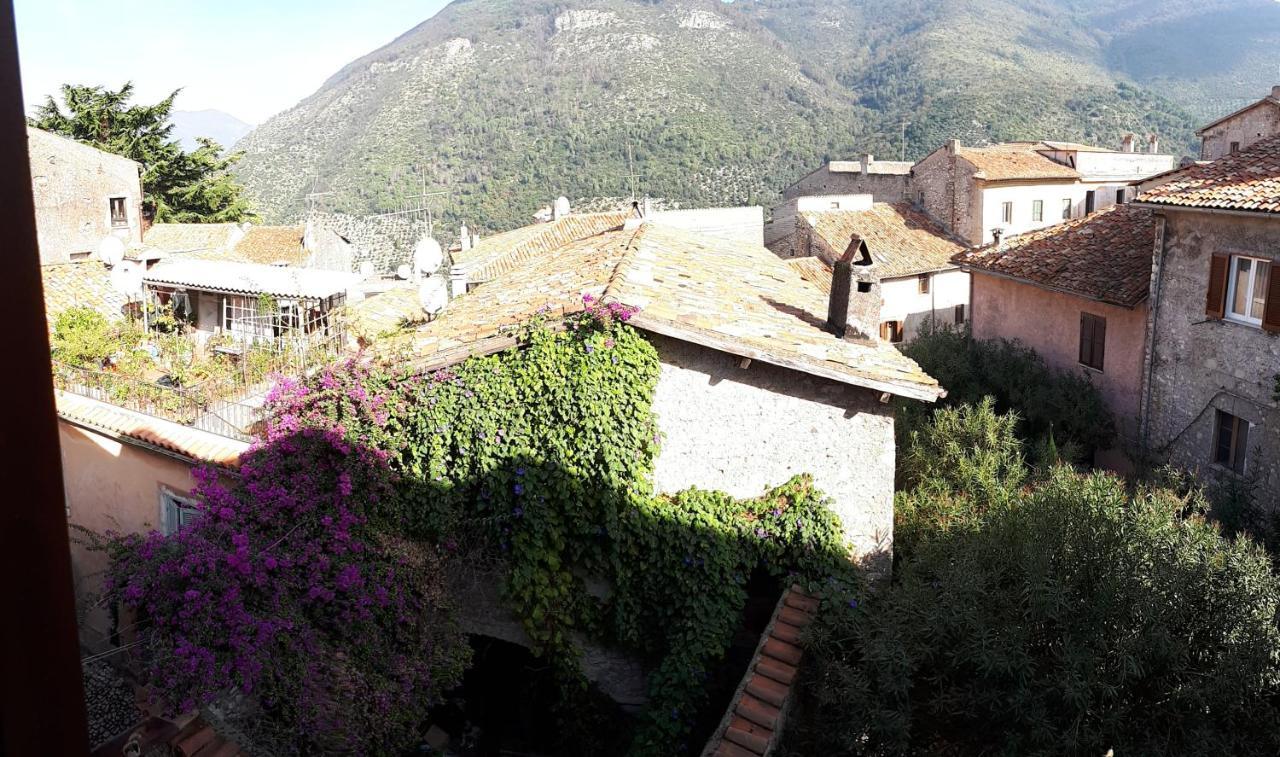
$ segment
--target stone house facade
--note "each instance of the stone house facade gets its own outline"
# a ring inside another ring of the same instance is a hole
[[[831,161],[803,177],[782,192],[783,200],[792,200],[802,197],[834,195],[871,195],[878,202],[899,202],[909,198],[912,163],[908,161],[876,161],[873,155],[866,154],[856,161]]]
[[[1196,132],[1202,141],[1200,159],[1209,161],[1217,160],[1249,147],[1261,139],[1280,134],[1280,84],[1273,87],[1269,95],[1235,112],[1221,118],[1203,127]]]
[[[1154,456],[1196,472],[1208,483],[1239,482],[1249,487],[1260,504],[1274,509],[1280,503],[1280,348],[1280,138],[1277,134],[1211,163],[1192,165],[1140,194],[1137,201],[1157,214],[1165,224],[1153,267],[1146,357],[1143,438]]]
[[[57,135],[29,127],[27,131],[41,265],[47,265],[83,261],[92,258],[105,236],[116,236],[127,244],[141,242],[143,225],[142,208],[141,165],[136,162]]]

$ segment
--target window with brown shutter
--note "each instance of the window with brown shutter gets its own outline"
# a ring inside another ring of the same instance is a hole
[[[903,340],[903,321],[887,321],[882,323],[881,328],[881,340],[892,343],[901,343]]]
[[[1082,365],[1101,371],[1104,369],[1105,347],[1106,319],[1096,315],[1082,312],[1080,324],[1079,361]]]
[[[1266,331],[1274,333],[1280,332],[1280,267],[1273,264],[1269,281],[1267,288],[1265,305],[1262,320],[1262,326]]]
[[[1213,318],[1223,318],[1225,313],[1226,292],[1228,280],[1228,271],[1230,263],[1230,255],[1214,254],[1212,257],[1208,285],[1206,303],[1206,316]]]
[[[1215,435],[1213,453],[1213,460],[1216,464],[1240,474],[1245,473],[1250,425],[1246,420],[1219,410],[1216,413]]]
[[[918,276],[918,292],[921,294],[928,294],[930,291],[930,274],[922,274]]]

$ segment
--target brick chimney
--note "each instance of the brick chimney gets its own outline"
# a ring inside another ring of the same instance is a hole
[[[1159,142],[1160,144],[1159,136],[1155,133],[1151,133],[1148,137],[1149,154],[1157,154],[1159,151]]]
[[[846,251],[833,265],[833,275],[826,328],[841,339],[847,336],[866,337],[865,325],[879,318],[873,317],[879,312],[880,296],[879,287],[870,271],[873,261],[865,241],[855,235],[851,239]]]
[[[868,153],[861,156],[861,172],[864,176],[868,174],[871,165],[874,161],[874,156]]]
[[[947,152],[951,155],[956,155],[961,148],[961,143],[959,139],[952,139],[947,142]]]
[[[473,239],[465,223],[460,227],[460,242],[462,251],[469,251],[472,247]]]
[[[1127,153],[1133,153],[1135,150],[1136,135],[1132,133],[1128,133],[1123,136],[1120,151]]]

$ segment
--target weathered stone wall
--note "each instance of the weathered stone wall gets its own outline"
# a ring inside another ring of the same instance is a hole
[[[660,492],[673,493],[693,486],[724,491],[739,497],[756,496],[800,473],[812,473],[817,487],[833,500],[832,508],[840,515],[854,555],[874,565],[886,567],[893,546],[894,418],[890,405],[880,403],[875,392],[754,361],[744,370],[739,357],[673,339],[653,335],[663,365],[653,404],[664,439],[655,470],[655,485]]]
[[[429,225],[425,219],[416,218],[410,214],[391,216],[355,216],[338,213],[316,212],[307,217],[307,224],[318,229],[330,229],[351,245],[352,267],[357,270],[364,261],[372,261],[378,273],[392,273],[403,263],[412,266],[412,257],[415,244],[429,232]]]
[[[910,174],[865,173],[849,170],[832,170],[832,164],[828,163],[803,178],[783,191],[783,198],[787,200],[805,196],[857,194],[871,194],[876,202],[898,202],[909,199]],[[859,164],[850,162],[853,167]]]
[[[913,172],[910,199],[952,233],[973,246],[982,242],[979,213],[975,211],[975,205],[980,211],[979,199],[975,197],[975,182],[972,166],[966,161],[958,160],[949,146],[943,146],[917,163]]]
[[[1202,149],[1201,160],[1216,160],[1230,154],[1231,142],[1239,142],[1240,149],[1244,149],[1261,139],[1280,133],[1280,108],[1272,104],[1262,104],[1217,125],[1202,135]]]
[[[1194,212],[1168,211],[1164,255],[1158,260],[1153,279],[1153,292],[1157,293],[1149,328],[1152,365],[1148,393],[1148,440],[1152,451],[1178,465],[1197,471],[1208,481],[1227,474],[1212,462],[1216,410],[1221,410],[1251,422],[1246,472],[1258,482],[1257,494],[1265,505],[1280,507],[1280,405],[1273,399],[1274,375],[1280,371],[1280,335],[1268,333],[1256,326],[1206,317],[1205,308],[1212,253],[1245,254],[1275,261],[1272,276],[1280,271],[1280,220]]]
[[[41,261],[44,265],[69,262],[73,257],[96,252],[103,237],[114,234],[127,242],[141,242],[141,200],[140,165],[133,161],[38,129],[28,129],[28,145]],[[124,197],[127,216],[126,224],[112,225],[110,199]]]

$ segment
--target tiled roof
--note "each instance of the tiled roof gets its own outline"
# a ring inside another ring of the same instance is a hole
[[[974,166],[977,172],[974,177],[991,181],[1047,179],[1077,179],[1081,176],[1076,170],[1045,157],[1038,150],[1043,148],[1040,142],[998,144],[986,147],[960,147],[957,154]]]
[[[148,246],[172,253],[208,251],[229,251],[243,232],[238,224],[230,223],[198,224],[190,223],[159,223],[150,227],[145,234],[143,241]]]
[[[344,319],[350,334],[364,344],[371,344],[377,339],[397,330],[408,323],[425,320],[426,316],[419,302],[417,288],[410,286],[400,286],[369,296],[359,302],[347,305],[344,310]]]
[[[833,268],[816,255],[798,258],[790,258],[785,261],[792,269],[796,271],[807,281],[812,284],[825,294],[830,295],[833,272]]]
[[[1224,116],[1200,128],[1196,132],[1196,136],[1203,136],[1203,134],[1219,124],[1236,117],[1246,112],[1254,109],[1260,106],[1267,106],[1280,107],[1280,99],[1273,95],[1269,95],[1238,110]]]
[[[234,246],[230,253],[230,259],[263,264],[282,264],[298,266],[306,264],[309,255],[304,249],[302,243],[305,227],[301,226],[251,226]]]
[[[951,258],[967,248],[927,215],[905,203],[876,203],[868,210],[853,211],[849,210],[805,211],[798,215],[814,230],[815,241],[820,240],[825,248],[814,252],[830,263],[845,253],[853,236],[858,236],[865,241],[876,265],[876,274],[882,278],[900,277],[952,268]]]
[[[46,314],[51,327],[56,315],[71,307],[89,307],[109,318],[114,319],[122,316],[127,299],[110,284],[110,269],[96,259],[83,261],[42,266],[41,271]]]
[[[454,360],[508,346],[510,329],[541,312],[553,318],[582,310],[583,293],[640,308],[632,323],[637,327],[721,351],[892,394],[932,401],[944,393],[935,381],[893,347],[880,341],[839,339],[824,330],[828,299],[791,267],[762,246],[728,241],[647,222],[636,229],[617,229],[573,242],[529,259],[526,264],[453,301],[439,317],[411,334],[412,349],[421,365],[439,365],[442,355]],[[392,354],[404,346],[393,342],[384,348]]]
[[[1044,149],[1067,152],[1087,152],[1104,153],[1117,152],[1119,151],[1086,144],[1070,142],[1049,141],[1045,141],[1041,143]]]
[[[1127,204],[1112,207],[1085,217],[1006,239],[1002,244],[992,244],[957,256],[955,261],[972,269],[1009,277],[1083,297],[1126,307],[1134,307],[1148,297],[1155,234],[1153,216],[1150,210]]]
[[[144,273],[144,283],[252,295],[264,293],[280,297],[300,297],[321,299],[345,292],[356,283],[357,277],[353,274],[330,271],[284,267],[234,261],[182,258],[161,263]]]
[[[453,268],[467,271],[467,281],[472,284],[487,281],[517,267],[531,257],[547,253],[569,243],[621,226],[629,214],[625,212],[571,214],[555,221],[530,225],[486,238],[470,250],[452,252]]]
[[[1262,140],[1235,154],[1211,162],[1194,164],[1163,178],[1162,183],[1142,193],[1136,200],[1156,205],[1243,211],[1272,214],[1280,213],[1280,134]]]
[[[100,431],[132,439],[154,447],[162,448],[193,460],[228,467],[238,466],[240,455],[250,447],[247,443],[119,407],[83,396],[59,390],[56,393],[56,408],[60,418]]]
[[[781,597],[740,685],[719,726],[702,752],[702,757],[765,757],[776,747],[789,710],[803,652],[800,645],[802,632],[815,618],[819,605],[818,599],[794,584]]]

